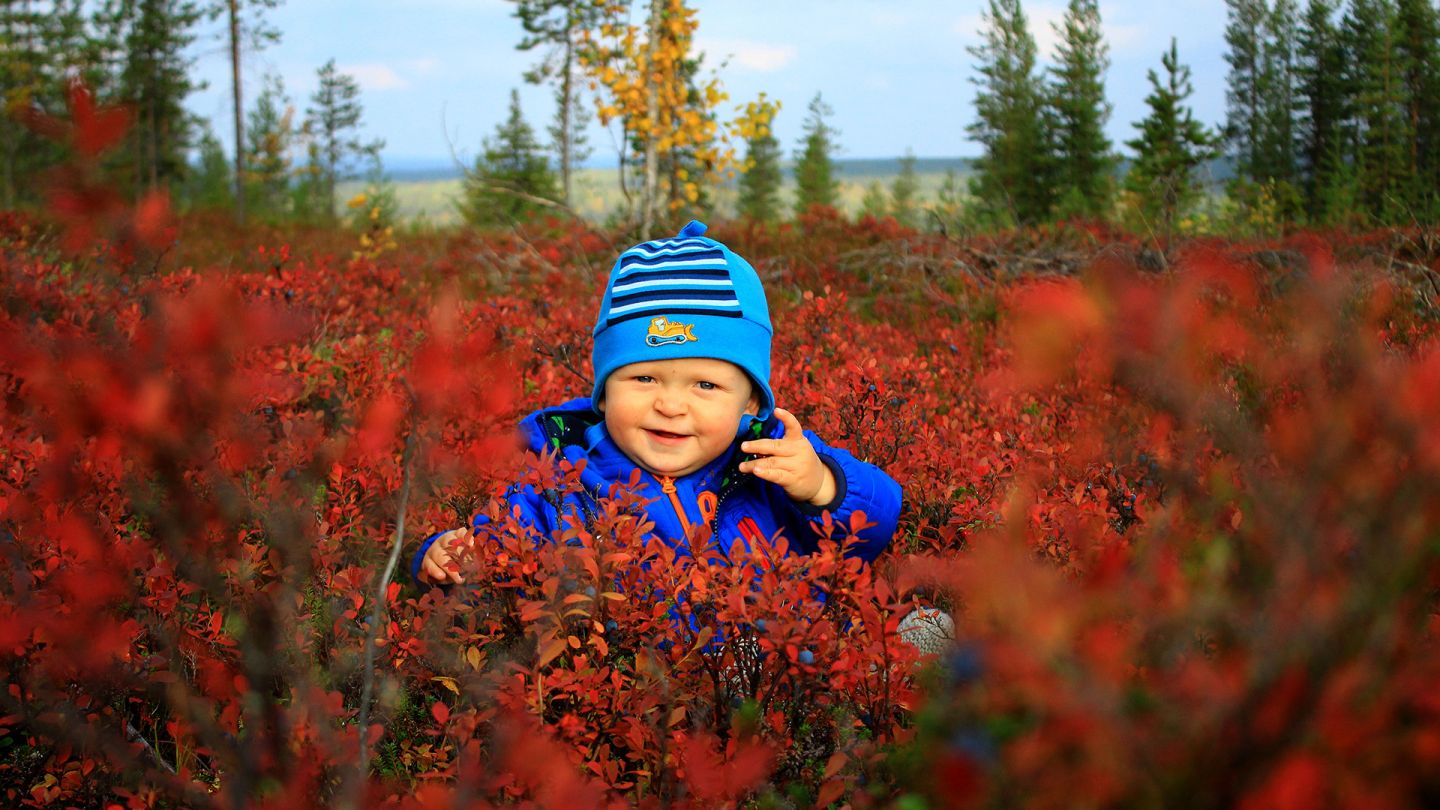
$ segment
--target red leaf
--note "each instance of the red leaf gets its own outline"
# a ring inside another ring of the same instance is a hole
[[[845,789],[845,785],[843,781],[835,779],[823,783],[819,791],[815,806],[818,807],[826,807],[839,798]]]
[[[1244,810],[1255,808],[1274,808],[1278,810],[1305,810],[1326,806],[1327,766],[1313,754],[1301,752],[1291,754],[1279,763],[1257,790],[1245,797],[1240,806]]]
[[[161,189],[149,193],[137,204],[133,220],[136,239],[145,246],[156,249],[164,247],[169,237],[170,206],[168,191]]]
[[[431,713],[437,723],[444,725],[449,721],[450,712],[447,705],[440,701],[436,701],[431,708]]]
[[[130,113],[126,108],[112,106],[96,107],[88,87],[82,81],[76,80],[70,83],[70,106],[73,125],[72,135],[74,147],[82,154],[91,157],[96,156],[115,144],[123,137],[130,121]]]

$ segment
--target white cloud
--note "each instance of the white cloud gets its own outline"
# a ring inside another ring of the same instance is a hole
[[[701,50],[738,67],[755,72],[768,73],[781,70],[795,60],[798,52],[794,45],[779,45],[743,40],[703,40],[698,43]]]
[[[369,63],[363,64],[338,66],[337,70],[354,78],[363,90],[372,91],[379,91],[397,89],[403,89],[409,87],[409,82],[398,74],[388,65],[381,63]]]
[[[435,57],[423,57],[418,59],[409,60],[406,64],[410,71],[416,74],[423,75],[433,74],[440,67],[440,60]]]

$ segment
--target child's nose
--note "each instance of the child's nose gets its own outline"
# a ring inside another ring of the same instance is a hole
[[[683,398],[675,393],[667,391],[662,391],[656,396],[655,403],[655,409],[662,414],[669,416],[679,415],[684,412],[685,404]]]

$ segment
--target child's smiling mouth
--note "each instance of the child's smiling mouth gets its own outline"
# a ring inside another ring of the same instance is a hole
[[[657,429],[645,428],[645,432],[653,438],[657,439],[663,442],[678,442],[683,440],[689,438],[688,434],[681,434]]]

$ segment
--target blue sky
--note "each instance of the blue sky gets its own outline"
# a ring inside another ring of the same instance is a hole
[[[784,104],[774,126],[788,153],[799,138],[807,103],[818,90],[833,110],[843,158],[892,157],[911,150],[920,157],[974,156],[980,150],[964,133],[972,119],[974,61],[965,47],[978,43],[983,2],[930,0],[691,0],[698,13],[697,43],[730,92],[730,109],[763,91]],[[550,91],[525,85],[520,75],[538,56],[514,50],[522,32],[506,0],[287,0],[269,18],[283,32],[282,42],[246,57],[244,73],[248,105],[266,72],[278,73],[300,113],[315,86],[315,70],[330,58],[362,84],[366,134],[386,139],[385,158],[393,163],[447,160],[452,150],[468,163],[505,113],[511,88],[520,88],[524,115],[538,129],[554,115]],[[1101,0],[1100,8],[1111,54],[1106,93],[1115,108],[1107,131],[1117,144],[1133,136],[1132,123],[1145,116],[1146,70],[1159,68],[1160,54],[1176,35],[1182,62],[1192,67],[1193,106],[1200,121],[1214,126],[1224,119],[1224,3],[1218,0]],[[197,42],[195,73],[211,85],[191,98],[190,109],[214,122],[223,141],[230,130],[228,52],[220,46],[217,29]],[[1023,3],[1045,61],[1056,39],[1050,24],[1062,20],[1065,0]],[[614,138],[594,124],[590,135],[594,163],[613,162]]]

